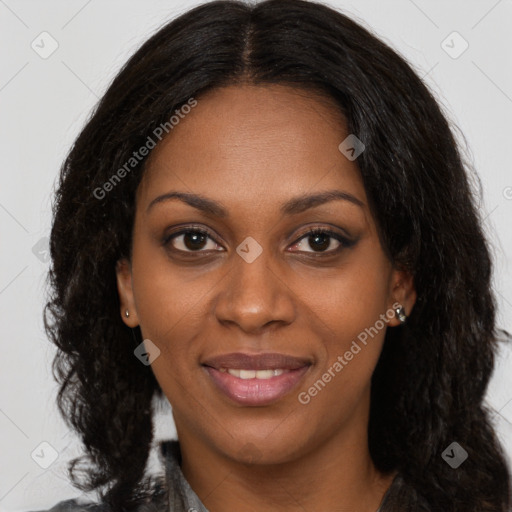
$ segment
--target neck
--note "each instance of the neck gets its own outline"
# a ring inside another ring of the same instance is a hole
[[[291,460],[277,464],[242,463],[226,456],[196,438],[178,430],[182,460],[182,472],[192,488],[210,512],[221,512],[227,510],[236,510],[240,512],[266,512],[270,509],[279,512],[294,512],[308,510],[356,510],[360,512],[376,512],[395,474],[384,475],[376,470],[369,454],[366,429],[347,427],[325,441]]]

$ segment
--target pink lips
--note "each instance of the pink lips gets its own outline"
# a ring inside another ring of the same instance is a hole
[[[278,400],[296,387],[311,365],[311,360],[277,353],[268,353],[253,355],[238,353],[232,353],[214,357],[204,361],[203,366],[218,389],[234,401],[242,405],[251,406],[260,406],[267,405]],[[257,370],[286,370],[280,375],[275,375],[267,379],[252,378],[242,379],[220,369]]]

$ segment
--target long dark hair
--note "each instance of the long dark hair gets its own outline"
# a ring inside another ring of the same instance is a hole
[[[139,363],[132,351],[142,340],[139,328],[132,331],[122,322],[115,276],[116,260],[130,256],[136,190],[144,171],[144,158],[103,194],[97,193],[174,111],[209,89],[230,84],[283,84],[328,95],[336,101],[350,131],[365,143],[366,149],[357,160],[384,249],[394,264],[413,273],[418,299],[406,325],[387,331],[383,351],[373,377],[369,433],[370,454],[378,470],[400,472],[382,512],[405,510],[503,512],[511,505],[508,468],[483,403],[496,349],[495,304],[490,285],[491,261],[465,167],[449,125],[429,90],[401,57],[353,20],[321,4],[299,0],[269,0],[252,5],[236,1],[215,1],[201,5],[164,26],[133,55],[113,81],[72,148],[62,168],[54,208],[54,221],[51,237],[51,295],[45,311],[47,333],[59,349],[52,368],[60,386],[58,400],[59,410],[85,443],[87,465],[79,472],[81,459],[75,459],[69,469],[76,486],[85,490],[101,490],[101,499],[115,508],[132,509],[149,484],[145,470],[153,437],[152,399],[163,395],[150,367]],[[455,441],[468,453],[467,461],[454,470],[441,455]]]

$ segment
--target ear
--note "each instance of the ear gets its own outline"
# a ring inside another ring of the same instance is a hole
[[[394,310],[397,305],[401,305],[404,309],[407,316],[409,316],[415,304],[417,296],[414,284],[414,280],[412,274],[406,271],[394,269],[391,278],[391,284],[390,301],[387,308]],[[396,326],[400,325],[400,321],[394,314],[387,324],[390,326]]]
[[[137,311],[135,305],[132,286],[132,274],[130,262],[125,258],[117,261],[116,267],[117,287],[120,300],[120,312],[122,320],[129,327],[133,328],[139,325],[139,321]],[[129,316],[125,316],[128,310]]]

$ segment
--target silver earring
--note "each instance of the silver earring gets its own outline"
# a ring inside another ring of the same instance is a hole
[[[396,316],[402,325],[403,324],[405,323],[407,319],[407,314],[406,316],[405,311],[402,305],[401,305],[395,309],[395,312]]]
[[[129,310],[127,308],[125,311],[125,316],[128,317],[130,316]]]

